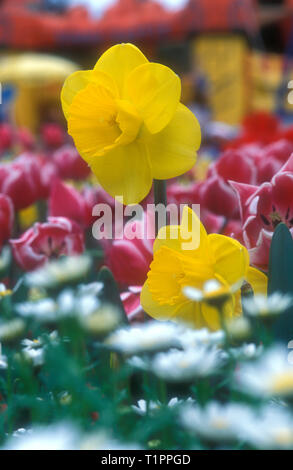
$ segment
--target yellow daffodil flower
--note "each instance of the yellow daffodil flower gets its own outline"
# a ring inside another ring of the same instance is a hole
[[[220,296],[229,295],[224,307],[225,320],[241,314],[241,285],[245,280],[251,285],[255,293],[266,293],[267,287],[267,277],[261,272],[249,266],[249,255],[247,249],[237,241],[227,236],[216,234],[207,234],[205,229],[194,212],[187,205],[184,209],[180,226],[169,226],[161,228],[154,244],[154,258],[151,264],[147,280],[143,287],[141,295],[141,304],[145,311],[151,316],[159,320],[167,320],[182,321],[199,328],[206,326],[212,330],[220,329],[221,323],[215,303],[211,302],[211,297],[216,297],[217,290]],[[185,293],[188,288],[194,288],[194,292],[201,292],[202,296],[192,300]],[[197,241],[194,248],[186,250],[188,239]],[[209,283],[213,285],[212,292]]]
[[[66,79],[61,94],[63,111],[68,123],[68,132],[73,138],[78,151],[97,177],[99,182],[111,196],[123,196],[125,204],[138,203],[147,195],[151,188],[153,179],[166,179],[178,176],[186,172],[194,165],[201,138],[200,127],[197,120],[190,110],[180,103],[181,85],[179,77],[168,67],[155,63],[149,62],[140,50],[132,44],[119,44],[110,48],[100,57],[93,70],[75,72]]]

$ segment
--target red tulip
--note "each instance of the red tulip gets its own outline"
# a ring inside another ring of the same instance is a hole
[[[56,176],[56,168],[50,161],[35,154],[27,152],[22,154],[11,162],[0,165],[0,192],[9,196],[13,202],[15,210],[23,209],[29,206],[38,200],[47,197],[49,193],[50,187]]]
[[[144,312],[142,307],[140,303],[140,295],[142,287],[140,286],[130,286],[127,291],[121,293],[121,299],[127,316],[130,322],[135,321],[135,322],[144,320]]]
[[[272,155],[266,155],[266,153],[263,153],[262,158],[259,159],[257,163],[257,184],[262,184],[263,182],[267,182],[271,180],[274,175],[281,169],[282,165],[282,163],[276,158]]]
[[[58,171],[55,165],[49,160],[45,158],[39,158],[38,161],[40,173],[40,181],[39,194],[39,198],[46,199],[50,196],[51,189],[55,182],[58,178]]]
[[[201,191],[201,202],[204,208],[207,209],[217,215],[222,215],[228,218],[234,218],[238,216],[237,199],[235,193],[231,187],[221,178],[216,175],[210,177],[202,184]]]
[[[104,244],[106,261],[116,280],[122,286],[138,285],[142,286],[146,280],[153,254],[152,247],[155,238],[147,239],[147,228],[152,232],[152,226],[153,220],[150,214],[145,214],[143,220],[131,221],[126,224],[124,232],[124,237],[122,240],[116,239],[111,242],[107,241]],[[128,239],[131,232],[140,233],[141,238]]]
[[[224,152],[216,162],[212,168],[213,174],[216,174],[222,178],[226,183],[229,180],[253,184],[256,180],[256,175],[257,171],[253,161],[252,155],[244,149],[233,150],[231,149]]]
[[[233,182],[230,183],[236,191],[238,198],[242,220],[243,234],[244,241],[251,254],[251,260],[253,264],[265,270],[268,266],[270,242],[275,228],[281,222],[285,223],[293,235],[293,154],[288,161],[272,179],[270,182],[263,183],[260,187]]]
[[[8,124],[6,123],[2,123],[4,124],[0,124],[0,153],[4,153],[6,151],[10,150],[11,147],[13,143],[13,131],[12,127]]]
[[[21,148],[25,151],[30,151],[34,149],[36,144],[36,141],[34,136],[30,131],[29,129],[25,128],[21,128],[17,130],[17,132],[16,139]]]
[[[16,261],[23,270],[30,271],[35,269],[43,265],[50,259],[58,257],[62,255],[73,255],[82,253],[84,250],[84,239],[82,231],[77,224],[63,217],[49,217],[47,222],[43,223],[35,223],[33,227],[29,229],[18,239],[10,240],[14,257]]]
[[[41,131],[41,135],[44,143],[47,147],[52,148],[57,148],[64,144],[65,138],[65,133],[63,129],[59,124],[53,123],[47,123],[42,127]]]
[[[11,199],[3,194],[0,194],[0,250],[4,242],[9,239],[11,235],[13,226],[14,216],[14,212],[13,205]]]
[[[87,178],[90,173],[90,169],[86,162],[82,159],[77,151],[72,145],[66,145],[55,151],[52,157],[58,169],[59,174],[61,178],[66,179],[82,180]]]
[[[200,183],[194,183],[196,182],[186,184],[182,184],[176,181],[167,186],[167,195],[168,203],[177,204],[177,205],[184,204],[194,204],[199,203],[199,193]]]
[[[260,111],[251,114],[244,119],[242,129],[239,136],[226,145],[226,148],[239,148],[245,144],[254,143],[265,145],[275,141],[282,136],[282,132],[280,128],[280,122],[277,117],[267,112]]]
[[[276,140],[276,141],[267,146],[266,146],[264,150],[267,158],[269,157],[273,157],[280,161],[284,163],[288,160],[290,156],[293,152],[293,143],[288,140],[284,138],[282,139]]]
[[[33,203],[39,198],[40,192],[40,170],[37,161],[30,157],[22,156],[9,163],[1,165],[0,168],[0,191],[10,197],[13,202],[15,209],[18,210],[27,207]]]
[[[274,115],[264,111],[258,111],[249,115],[244,119],[243,124],[243,134],[245,138],[255,142],[267,143],[271,142],[277,138],[279,134],[280,126],[280,122],[278,118]]]
[[[67,218],[73,220],[83,227],[89,226],[91,222],[91,214],[86,201],[78,190],[71,186],[58,179],[53,184],[50,196],[49,203],[49,216],[62,216]]]

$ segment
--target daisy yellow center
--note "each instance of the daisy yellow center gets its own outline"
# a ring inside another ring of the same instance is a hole
[[[228,428],[228,423],[225,419],[219,417],[214,419],[213,418],[212,425],[215,429],[223,430]]]
[[[272,384],[272,391],[277,394],[282,394],[293,393],[293,375],[292,371],[277,375],[273,381]]]
[[[12,294],[12,291],[8,289],[7,290],[0,292],[0,297],[4,297]]]
[[[276,443],[280,444],[281,445],[287,445],[292,444],[293,440],[293,433],[291,429],[283,428],[284,429],[279,429],[276,431],[275,438]]]

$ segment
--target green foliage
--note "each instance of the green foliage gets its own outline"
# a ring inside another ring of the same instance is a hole
[[[101,294],[101,299],[104,303],[108,303],[114,305],[120,312],[124,323],[128,323],[128,321],[120,296],[117,284],[114,278],[112,273],[108,267],[104,266],[100,270],[98,275],[98,279],[103,285],[103,290]]]
[[[293,296],[293,242],[291,233],[285,224],[281,223],[276,228],[273,236],[270,251],[269,272],[268,295],[272,294],[275,292],[279,292]],[[283,315],[277,321],[274,328],[276,338],[287,342],[293,339],[293,308],[291,308]]]

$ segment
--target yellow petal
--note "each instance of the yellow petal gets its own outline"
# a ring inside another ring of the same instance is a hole
[[[199,218],[192,209],[187,206],[183,208],[182,218],[180,226],[176,225],[167,226],[161,228],[155,241],[153,249],[155,252],[163,246],[166,246],[172,249],[183,253],[190,256],[198,256],[196,257],[206,256],[207,242],[207,234],[205,229]]]
[[[113,197],[119,196],[123,196],[123,204],[135,204],[140,202],[150,191],[152,184],[152,176],[146,147],[141,143],[136,141],[128,145],[117,147],[103,155],[91,160],[90,165],[93,171],[102,187]]]
[[[136,107],[143,119],[146,126],[150,133],[154,134],[160,132],[171,120],[174,115],[180,101],[181,89],[181,83],[179,77],[169,68],[163,65],[154,63],[146,63],[134,69],[128,77],[126,81],[125,95]]]
[[[182,289],[180,283],[183,273],[178,252],[170,249],[169,247],[164,246],[154,254],[154,259],[150,266],[150,270],[148,274],[148,286],[153,298],[160,304],[165,304],[174,305],[182,295]]]
[[[89,83],[83,90],[76,94],[69,109],[68,132],[73,138],[76,146],[82,157],[89,163],[95,157],[105,152],[105,148],[113,145],[121,133],[120,129],[116,122],[116,116],[117,108],[116,103],[112,94],[106,87],[99,86],[94,83]]]
[[[249,264],[249,257],[247,249],[236,240],[226,236],[217,234],[210,234],[208,237],[208,241],[211,252],[214,258],[214,269],[216,274],[218,274],[231,286],[245,278]]]
[[[65,81],[61,93],[61,97],[62,109],[67,120],[69,116],[69,109],[72,102],[77,93],[82,90],[91,82],[95,83],[104,87],[111,91],[114,97],[118,97],[118,92],[116,84],[110,76],[102,72],[89,70],[85,71],[79,71],[75,72],[68,77]]]
[[[216,308],[206,303],[204,303],[202,307],[202,311],[205,322],[205,324],[210,330],[214,331],[218,330],[222,328],[222,324],[219,312]],[[224,310],[223,314],[226,321],[233,318],[234,316],[238,316],[240,314],[235,310],[238,309],[238,300],[237,296],[233,296],[224,304]]]
[[[155,179],[169,179],[180,175],[191,169],[195,163],[197,154],[201,141],[201,133],[199,124],[196,118],[189,109],[180,103],[176,111],[174,116],[168,125],[159,133],[153,136],[148,142],[151,163],[153,175]]]
[[[255,294],[261,294],[266,295],[267,293],[268,278],[267,277],[264,273],[257,269],[249,266],[246,277],[246,281],[251,285]]]
[[[118,44],[108,49],[104,54],[103,54],[95,65],[94,70],[102,71],[110,75],[115,81],[118,87],[121,99],[124,95],[124,91],[125,81],[132,70],[141,65],[148,62],[148,61],[142,52],[135,46],[131,44]]]
[[[117,100],[118,111],[116,119],[118,125],[122,133],[118,139],[116,144],[123,145],[128,144],[135,140],[142,124],[142,121],[140,117],[137,113],[135,107],[129,101],[121,100]]]
[[[202,305],[198,303],[195,303],[182,298],[181,302],[171,305],[163,304],[165,305],[159,305],[156,301],[155,302],[149,289],[148,281],[146,281],[142,289],[140,300],[141,300],[141,304],[145,312],[152,317],[158,320],[164,321],[165,320],[170,320],[188,324],[188,325],[197,327],[198,328],[202,328],[206,323],[202,314]]]

